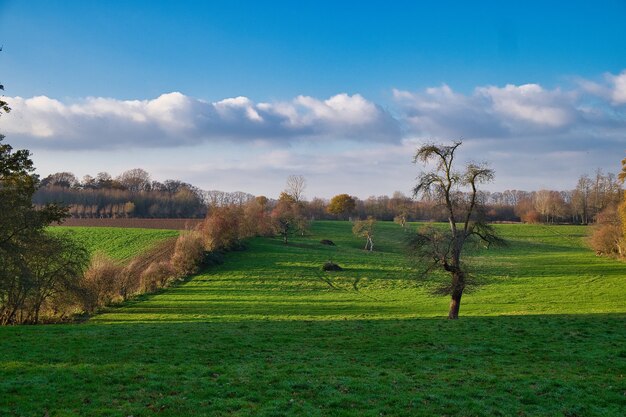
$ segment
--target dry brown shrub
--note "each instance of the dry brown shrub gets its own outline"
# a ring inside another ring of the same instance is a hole
[[[610,206],[597,215],[597,223],[594,229],[589,242],[592,248],[599,254],[624,256],[626,253],[626,242],[623,233],[621,221],[619,213],[615,206]]]
[[[160,262],[154,262],[146,269],[141,273],[140,278],[141,283],[140,287],[142,292],[153,292],[160,288],[166,287],[167,283],[176,277],[176,272],[170,263],[166,261],[162,261]]]
[[[204,253],[204,245],[202,235],[196,231],[185,231],[180,235],[176,241],[173,255],[171,258],[171,265],[177,276],[181,277],[192,274],[197,272],[202,261]]]
[[[144,262],[141,259],[133,258],[128,265],[125,266],[117,277],[116,285],[117,293],[121,298],[122,300],[126,300],[139,292],[141,285],[141,281],[140,277],[141,273],[145,268]]]
[[[529,223],[534,224],[539,223],[541,222],[541,218],[540,213],[534,210],[530,210],[521,214],[520,217],[521,221],[525,223]]]
[[[241,237],[243,238],[255,236],[273,236],[275,232],[271,217],[267,209],[266,202],[261,199],[250,200],[244,207],[243,212],[243,217],[241,231]]]
[[[173,255],[176,242],[176,238],[171,238],[162,241],[144,252],[134,257],[123,269],[117,278],[116,287],[119,296],[124,300],[138,293],[142,292],[142,275],[152,264],[171,259]]]
[[[242,237],[242,230],[243,210],[239,207],[228,206],[226,207],[220,207],[211,209],[206,218],[199,228],[204,238],[204,246],[207,251],[211,251],[228,250],[238,246]]]
[[[114,300],[119,292],[117,285],[123,269],[120,265],[102,253],[96,253],[92,258],[90,265],[84,275],[79,287],[78,294],[79,302],[84,310],[88,312],[92,312],[97,308],[110,303]]]
[[[590,244],[597,254],[616,255],[622,255],[624,252],[624,243],[622,237],[620,228],[610,225],[604,225],[597,227],[590,239]]]

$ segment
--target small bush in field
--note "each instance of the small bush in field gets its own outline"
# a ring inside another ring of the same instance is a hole
[[[319,241],[322,245],[335,246],[336,246],[334,242],[331,240],[327,239],[323,239]]]
[[[171,259],[171,265],[177,276],[186,276],[197,272],[204,256],[204,244],[202,235],[198,232],[194,231],[187,231],[180,235],[176,242],[173,255]]]
[[[340,271],[344,269],[337,264],[331,261],[327,261],[322,267],[322,270],[325,271]]]

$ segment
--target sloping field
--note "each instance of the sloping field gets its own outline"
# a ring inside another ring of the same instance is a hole
[[[162,240],[178,236],[179,232],[175,230],[144,229],[132,228],[122,229],[114,227],[73,227],[61,226],[49,228],[49,232],[67,234],[82,243],[90,253],[101,252],[114,259],[122,261],[127,260],[153,246]]]
[[[189,281],[152,296],[146,296],[93,318],[87,324],[0,328],[0,415],[179,416],[284,416],[435,416],[624,416],[626,409],[626,264],[598,257],[584,246],[585,227],[498,226],[511,245],[475,255],[472,263],[483,285],[464,297],[459,321],[445,321],[448,299],[428,296],[428,284],[418,286],[401,250],[402,231],[396,224],[382,224],[375,237],[376,253],[364,253],[360,248],[364,243],[352,236],[348,222],[316,222],[311,236],[299,238],[286,247],[276,239],[254,239],[247,251],[230,253],[223,266],[215,267]],[[346,268],[343,272],[322,274],[319,267],[329,258]],[[319,239],[333,239],[337,247],[320,246]]]

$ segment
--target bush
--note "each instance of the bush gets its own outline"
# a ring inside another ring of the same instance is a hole
[[[236,245],[242,237],[242,230],[246,228],[242,223],[243,214],[241,209],[237,207],[219,207],[211,210],[204,222],[200,225],[199,229],[204,238],[204,246],[207,251],[224,250],[229,250]]]
[[[322,270],[325,271],[340,271],[344,269],[339,266],[339,265],[331,261],[327,261],[322,267]]]
[[[530,210],[525,212],[520,215],[520,220],[525,223],[536,224],[541,222],[541,218],[540,214],[536,211],[534,210]]]
[[[114,300],[119,292],[118,289],[118,280],[122,273],[123,268],[105,255],[97,252],[92,258],[91,262],[80,283],[77,293],[81,307],[87,312],[92,312],[99,307],[108,304]]]
[[[590,246],[599,254],[624,256],[626,253],[626,242],[622,233],[622,229],[621,220],[616,206],[610,206],[597,215],[597,224],[590,239]]]
[[[204,257],[204,250],[203,237],[199,232],[193,231],[186,231],[180,235],[176,242],[173,255],[171,259],[171,265],[177,276],[181,277],[196,273]]]
[[[320,242],[322,245],[335,246],[336,246],[334,242],[328,239],[324,239],[320,240]]]
[[[176,273],[175,270],[169,262],[163,261],[151,263],[149,267],[141,273],[140,278],[141,283],[140,287],[142,292],[153,292],[160,288],[166,287],[167,283],[176,277]]]
[[[274,230],[271,217],[270,216],[266,209],[267,202],[262,199],[256,199],[247,203],[244,207],[243,212],[242,227],[240,227],[240,233],[242,238],[257,236],[271,236],[274,234]]]

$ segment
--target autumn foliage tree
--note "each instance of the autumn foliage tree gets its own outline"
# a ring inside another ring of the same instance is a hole
[[[340,194],[334,196],[330,201],[327,207],[327,211],[331,214],[344,218],[354,212],[356,206],[356,202],[355,198],[347,194]]]

